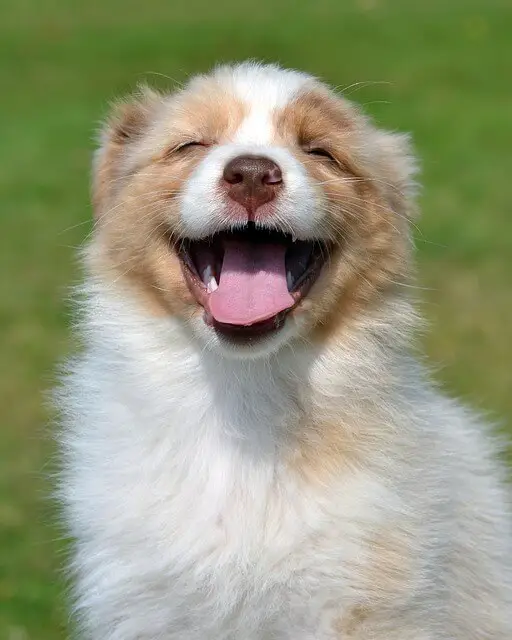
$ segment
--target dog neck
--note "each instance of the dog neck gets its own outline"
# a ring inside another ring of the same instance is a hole
[[[185,328],[174,318],[156,318],[144,313],[128,298],[94,285],[87,290],[87,316],[85,324],[90,350],[99,354],[104,371],[100,375],[110,380],[111,392],[123,394],[122,402],[131,406],[133,411],[143,413],[147,426],[172,423],[172,429],[185,438],[211,437],[222,438],[254,456],[268,455],[312,425],[345,424],[347,429],[377,420],[390,404],[407,359],[408,328],[413,323],[413,312],[407,302],[396,300],[387,308],[365,318],[324,344],[293,343],[264,358],[248,360],[225,357],[196,343]]]

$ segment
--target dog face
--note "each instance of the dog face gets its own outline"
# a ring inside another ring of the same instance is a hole
[[[89,263],[97,276],[135,291],[148,313],[169,314],[179,319],[195,337],[227,356],[256,357],[275,351],[281,345],[295,339],[326,340],[350,318],[389,295],[407,275],[413,167],[404,137],[378,131],[351,104],[308,75],[271,66],[250,63],[216,69],[211,75],[194,77],[180,92],[166,96],[147,91],[117,107],[106,126],[94,169],[93,196],[96,218]]]

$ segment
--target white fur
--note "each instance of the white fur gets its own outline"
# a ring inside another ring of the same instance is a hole
[[[312,78],[305,74],[294,71],[285,71],[275,66],[262,66],[255,64],[239,65],[234,74],[232,67],[220,68],[215,75],[248,107],[248,113],[235,135],[234,142],[240,144],[251,144],[257,147],[267,144],[271,144],[275,138],[275,134],[272,117],[276,110],[285,106],[290,103],[299,91],[312,82]]]
[[[511,520],[500,469],[488,430],[461,406],[437,394],[411,355],[408,342],[414,316],[409,303],[397,297],[363,318],[333,346],[312,346],[291,338],[279,350],[255,360],[230,358],[208,349],[179,320],[153,318],[120,286],[112,288],[89,278],[80,326],[86,350],[72,364],[59,398],[64,424],[62,439],[64,466],[60,485],[68,522],[75,540],[76,606],[84,637],[93,640],[336,640],[506,640],[512,637]],[[324,475],[319,483],[308,482],[290,471],[288,455],[299,428],[314,419],[339,426],[342,442],[368,442],[364,460]],[[385,530],[402,539],[408,578],[402,589],[390,590],[373,575],[369,538]],[[199,203],[218,163],[233,152],[227,148],[213,151],[189,182],[192,186],[183,199],[183,219],[199,234],[211,231],[217,208],[213,201],[199,213]],[[371,617],[353,636],[342,635],[341,624],[358,607],[368,608]]]

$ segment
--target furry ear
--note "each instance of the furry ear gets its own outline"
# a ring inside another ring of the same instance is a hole
[[[121,101],[113,106],[110,115],[101,129],[99,138],[100,144],[93,161],[92,190],[92,199],[96,218],[108,207],[116,190],[116,187],[126,171],[126,158],[132,144],[142,137],[147,130],[158,107],[163,101],[162,95],[143,85],[138,92],[129,98]]]
[[[416,177],[419,171],[418,162],[414,155],[409,135],[394,133],[373,128],[371,135],[371,145],[372,155],[366,160],[372,166],[372,172],[379,177],[384,194],[392,209],[408,219],[414,219],[417,214],[415,199],[418,189],[418,184]]]

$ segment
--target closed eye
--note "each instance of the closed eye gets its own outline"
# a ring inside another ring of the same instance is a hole
[[[184,151],[191,148],[196,147],[204,147],[208,146],[205,142],[192,140],[193,141],[188,141],[181,144],[177,146],[173,149],[173,152],[177,152]]]
[[[187,152],[209,147],[210,145],[204,141],[198,140],[189,140],[184,142],[177,144],[168,147],[166,151],[162,154],[161,159],[165,161],[171,159],[174,155],[178,155],[182,154],[187,155]]]
[[[331,161],[335,161],[334,157],[326,150],[320,147],[312,147],[314,148],[305,149],[305,152],[309,155],[311,155],[325,158]]]

